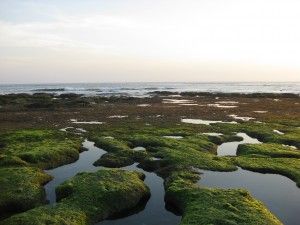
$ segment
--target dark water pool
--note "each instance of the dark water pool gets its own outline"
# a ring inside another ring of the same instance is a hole
[[[169,211],[165,209],[164,195],[165,193],[163,183],[163,179],[153,173],[147,172],[137,167],[137,163],[130,166],[122,168],[123,169],[133,171],[138,171],[143,172],[146,176],[145,181],[146,185],[150,188],[151,196],[144,209],[144,210],[137,213],[124,218],[116,219],[112,220],[108,220],[97,223],[97,225],[169,225],[175,225],[180,223],[181,217],[176,215]]]
[[[243,139],[242,141],[228,142],[222,144],[218,147],[217,151],[217,155],[220,156],[235,156],[236,154],[237,148],[239,144],[247,144],[245,143],[253,144],[257,144],[262,143],[257,140],[258,139],[252,138],[245,133],[237,133],[237,136],[242,137]]]

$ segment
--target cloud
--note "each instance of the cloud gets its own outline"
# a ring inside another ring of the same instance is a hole
[[[211,73],[216,67],[220,73],[224,70],[224,77],[230,78],[228,68],[234,67],[241,71],[246,68],[256,74],[260,71],[268,70],[274,74],[275,68],[283,68],[299,70],[300,46],[300,31],[298,27],[300,2],[293,0],[267,0],[263,1],[231,0],[226,1],[212,0],[163,1],[125,0],[121,2],[117,1],[72,1],[72,7],[64,1],[37,2],[31,1],[25,3],[21,1],[3,0],[6,4],[0,3],[0,71],[8,71],[25,71],[29,74],[39,68],[41,72],[55,66],[63,71],[78,71],[74,68],[81,67],[80,72],[88,71],[92,74],[102,70],[114,74],[131,71],[131,67],[138,67],[144,74],[151,68],[170,73],[173,67],[175,72],[177,64],[183,65],[181,71],[186,70],[193,78],[197,71]],[[209,70],[206,65],[213,67]]]

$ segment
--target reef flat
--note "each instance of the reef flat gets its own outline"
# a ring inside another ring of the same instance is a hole
[[[300,187],[300,106],[300,96],[290,94],[255,94],[187,93],[153,92],[150,97],[141,98],[127,97],[89,97],[73,94],[54,95],[45,93],[30,94],[13,94],[0,96],[0,204],[1,224],[93,224],[114,216],[137,207],[141,202],[145,203],[151,194],[149,189],[143,181],[144,175],[140,172],[125,171],[127,167],[137,163],[141,170],[155,173],[164,180],[165,202],[176,213],[182,217],[180,224],[184,225],[205,224],[282,224],[281,218],[271,212],[263,202],[255,198],[246,188],[238,189],[209,188],[197,183],[201,178],[200,170],[231,172],[239,168],[266,174],[278,174],[290,178]],[[76,161],[81,153],[87,150],[81,144],[86,138],[106,152],[93,160],[97,171],[79,173],[56,187],[57,204],[48,206],[43,186],[53,178],[43,170],[59,167]],[[237,142],[244,139],[237,135],[240,131],[261,142],[257,144],[239,144],[235,155],[217,156],[217,148],[223,143]]]

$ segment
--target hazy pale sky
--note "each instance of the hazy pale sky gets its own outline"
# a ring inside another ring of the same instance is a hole
[[[103,82],[148,81],[300,81],[300,0],[150,0],[30,0],[0,0],[0,83],[65,82]]]

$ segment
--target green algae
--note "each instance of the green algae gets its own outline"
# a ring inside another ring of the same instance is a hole
[[[134,160],[126,155],[125,156],[121,156],[120,154],[109,153],[105,153],[101,158],[94,162],[94,165],[97,166],[102,166],[112,168],[117,168],[126,166],[130,165],[134,163]]]
[[[280,121],[276,121],[276,123],[272,121],[268,123],[259,123],[249,122],[238,124],[213,124],[217,129],[230,131],[233,132],[244,132],[251,136],[256,138],[261,141],[265,143],[274,143],[290,145],[300,148],[300,131],[299,127],[285,125],[280,123]],[[273,130],[278,130],[284,133],[283,135],[277,133]]]
[[[56,190],[59,201],[55,206],[43,206],[35,208],[26,212],[15,215],[1,222],[0,222],[1,225],[18,224],[31,225],[62,224],[72,224],[76,225],[89,224],[106,219],[108,217],[112,216],[125,210],[128,210],[136,206],[142,201],[148,198],[150,194],[148,187],[143,183],[144,175],[137,172],[132,172],[114,169],[109,169],[105,170],[100,170],[94,173],[80,173],[58,186]]]
[[[224,171],[233,171],[239,166],[246,169],[262,172],[278,173],[289,177],[299,183],[299,165],[298,152],[282,146],[283,143],[294,143],[295,139],[282,137],[288,134],[298,135],[295,128],[288,129],[282,125],[264,125],[264,129],[260,130],[261,125],[248,123],[233,125],[194,126],[185,125],[180,128],[168,125],[168,127],[153,126],[143,128],[125,123],[119,126],[103,128],[99,130],[92,128],[88,135],[91,140],[95,141],[96,146],[100,147],[107,151],[95,164],[110,167],[121,167],[129,165],[136,161],[140,162],[142,167],[156,172],[165,178],[166,196],[167,201],[179,208],[183,216],[182,224],[247,224],[248,219],[253,224],[281,224],[259,201],[253,198],[244,190],[234,190],[212,189],[198,187],[195,183],[199,176],[192,173],[193,167],[201,169]],[[87,192],[94,192],[94,188],[89,187],[77,188],[82,183],[92,184],[95,179],[77,182],[72,179],[59,186],[57,190],[57,195],[60,201],[55,207],[48,206],[38,207],[21,214],[16,215],[6,220],[4,224],[13,224],[17,222],[26,224],[45,224],[49,222],[55,224],[88,224],[92,221],[98,221],[114,213],[117,206],[103,196],[99,198],[87,195]],[[244,146],[251,146],[251,150],[238,150],[238,157],[216,157],[216,145],[229,141],[237,141],[241,139],[231,133],[241,131],[268,142],[260,147],[249,145]],[[16,165],[20,166],[29,165],[41,166],[18,156],[19,151],[6,151],[2,161],[0,156],[0,166]],[[116,192],[110,197],[118,202],[130,191],[116,188]],[[98,182],[103,189],[97,191],[105,193],[113,186],[107,177],[102,177],[101,181],[109,183],[105,184]],[[20,138],[17,142],[33,142],[37,139],[40,144],[53,137],[30,138],[26,138]],[[221,137],[212,137],[200,134],[204,132],[213,132],[211,131],[223,133]],[[285,131],[285,135],[279,135],[272,132],[275,128]],[[145,147],[147,151],[133,151],[132,148],[140,146]],[[165,135],[175,136],[180,135],[182,139],[174,139],[164,138]],[[5,144],[0,151],[10,149],[9,145]],[[64,136],[65,140],[74,140],[70,136]],[[151,157],[157,157],[161,160],[152,160]],[[84,210],[80,205],[88,206]],[[77,176],[82,176],[90,173],[84,173]],[[4,143],[11,143],[7,139]],[[91,202],[94,206],[90,207]],[[106,138],[110,136],[115,138]]]
[[[266,173],[270,173],[279,174],[287,177],[295,181],[298,187],[300,187],[300,159],[292,158],[277,158],[255,157],[257,158],[251,157],[237,157],[235,160],[237,165],[245,169],[257,172]]]
[[[265,144],[247,144],[238,146],[237,155],[235,159],[236,164],[244,169],[264,173],[271,173],[280,174],[284,176],[288,177],[296,182],[297,186],[300,186],[300,154],[299,150],[293,149],[287,146],[283,146],[279,144],[272,144],[269,143]]]
[[[269,225],[278,225],[282,223],[273,215],[272,215],[262,203],[254,199],[246,190],[236,189],[227,190],[223,189],[217,189],[203,188],[196,185],[197,175],[190,171],[184,171],[173,172],[167,179],[166,186],[166,196],[165,198],[168,203],[174,205],[181,212],[182,216],[181,225],[222,224],[241,224],[254,225],[258,224]]]
[[[172,129],[161,129],[157,127],[151,130],[134,130],[136,129],[126,130],[123,126],[122,130],[119,128],[118,138],[110,139],[101,137],[102,131],[99,132],[99,138],[97,138],[97,132],[94,131],[92,138],[95,142],[95,144],[109,152],[113,152],[114,154],[103,155],[101,159],[97,161],[96,165],[111,165],[115,164],[116,167],[133,163],[129,158],[141,162],[143,167],[154,167],[148,164],[153,162],[145,159],[152,157],[159,157],[162,164],[166,166],[171,165],[192,166],[203,169],[226,171],[231,171],[236,169],[236,167],[228,158],[220,158],[215,156],[217,146],[212,142],[208,136],[193,132],[195,131],[184,129],[184,132],[176,129],[172,133]],[[184,134],[183,139],[176,139],[166,138],[160,135],[162,134]],[[237,139],[237,138],[232,135],[230,136],[226,136],[215,141],[219,143],[223,141]],[[147,151],[131,151],[131,148],[139,146],[145,147]],[[120,162],[116,159],[119,157]]]
[[[31,129],[32,130],[20,130],[12,132],[1,134],[0,141],[3,146],[0,150],[0,153],[9,157],[14,158],[14,161],[23,161],[33,166],[39,167],[44,169],[47,168],[51,168],[68,163],[74,161],[79,158],[79,153],[82,139],[77,137],[69,136],[60,131]]]
[[[133,146],[142,146],[146,148],[147,155],[141,162],[141,167],[145,169],[154,171],[164,177],[165,181],[166,197],[167,203],[174,205],[180,210],[183,216],[181,224],[282,224],[279,220],[269,212],[267,208],[259,201],[255,200],[246,190],[238,189],[224,190],[226,189],[212,189],[200,187],[194,183],[200,178],[192,172],[194,167],[201,169],[224,171],[231,171],[236,169],[236,165],[243,168],[260,172],[277,173],[287,176],[294,180],[298,183],[299,159],[299,154],[297,150],[293,150],[288,147],[282,146],[283,143],[296,143],[290,138],[283,137],[273,132],[275,128],[291,133],[297,134],[294,128],[289,129],[280,125],[269,124],[262,126],[265,128],[260,131],[261,124],[248,123],[244,124],[226,125],[221,124],[210,126],[210,132],[212,130],[225,134],[216,138],[200,134],[198,128],[184,126],[184,132],[180,132],[180,128],[174,128],[173,133],[171,127],[167,129],[158,127],[151,127],[152,131],[149,129],[144,130],[119,128],[117,136],[112,133],[105,133],[116,137],[113,142],[120,141],[123,143],[123,150]],[[241,145],[238,151],[238,157],[216,157],[216,144],[231,141],[240,141],[241,138],[231,134],[239,131],[247,133],[262,140],[266,140],[268,144],[247,145]],[[166,135],[175,134],[180,134],[184,138],[178,139],[168,139],[161,136],[162,134]],[[161,160],[153,161],[150,157],[157,157]],[[200,131],[205,132],[204,128],[201,126]],[[243,151],[244,146],[249,147]]]
[[[42,204],[45,203],[45,193],[43,187],[44,184],[51,180],[51,177],[39,169],[31,167],[11,167],[7,168],[0,168],[0,212],[4,214],[10,214],[16,212],[24,211]]]
[[[282,158],[300,158],[300,151],[299,151],[288,146],[284,146],[280,144],[267,143],[265,143],[260,144],[247,144],[239,145],[237,151],[237,155],[240,156],[247,156],[251,157],[254,156],[258,157],[259,156],[263,157]]]

